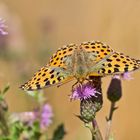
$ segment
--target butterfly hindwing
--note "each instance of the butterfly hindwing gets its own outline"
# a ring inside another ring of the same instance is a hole
[[[31,80],[28,81],[28,82],[21,86],[22,89],[27,90],[35,90],[40,89],[54,85],[57,85],[67,81],[70,81],[73,77],[72,78],[71,73],[68,72],[62,68],[58,67],[54,67],[48,66],[50,67],[44,67],[33,76]]]

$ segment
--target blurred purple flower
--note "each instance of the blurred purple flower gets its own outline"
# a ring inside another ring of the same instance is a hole
[[[32,125],[35,121],[39,121],[40,123],[40,125],[41,129],[45,129],[46,128],[52,123],[52,119],[53,115],[51,106],[49,104],[45,104],[41,109],[42,110],[36,109],[32,112],[27,112],[17,113],[13,113],[10,117],[11,122],[13,122],[20,121],[29,125]]]
[[[122,73],[122,78],[125,80],[132,80],[134,78],[131,76],[132,72],[127,72],[123,74]]]
[[[52,119],[53,115],[51,106],[49,104],[45,104],[42,109],[41,114],[40,120],[41,118],[40,123],[40,125],[42,129],[46,128],[47,127],[52,123]]]
[[[75,99],[85,100],[92,97],[92,96],[97,97],[96,94],[102,94],[100,93],[95,89],[97,88],[92,87],[94,86],[89,83],[85,83],[87,84],[79,85],[74,89],[74,90],[71,96],[70,97],[71,101],[72,99],[76,100]]]
[[[34,121],[36,118],[36,114],[33,112],[24,112],[20,113],[13,113],[10,117],[11,122],[21,121],[22,122],[27,123],[31,125]]]
[[[5,31],[5,27],[6,28],[8,27],[3,23],[5,23],[5,19],[4,21],[1,17],[0,20],[0,35],[7,35],[9,33]]]
[[[114,74],[113,79],[117,79],[121,80],[121,78],[124,80],[132,80],[134,78],[131,76],[132,72],[126,72],[120,75],[115,75]]]

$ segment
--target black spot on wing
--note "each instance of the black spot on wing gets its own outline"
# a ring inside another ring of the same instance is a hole
[[[113,62],[111,61],[113,60],[108,58],[107,61],[109,62]]]
[[[110,70],[108,70],[108,73],[112,73],[112,71]]]
[[[55,78],[54,77],[53,73],[50,78],[53,79],[51,78]]]
[[[37,81],[40,81],[40,78],[38,78]],[[32,82],[32,84],[33,84],[33,83]]]
[[[102,68],[101,71],[103,73],[105,73],[106,69],[105,71],[105,68]]]
[[[124,61],[122,63],[126,64],[128,62]]]
[[[128,72],[128,67],[125,67],[124,70],[126,72]]]
[[[61,76],[60,76],[56,78],[58,79],[56,80],[60,81],[64,78]]]
[[[54,73],[54,69],[50,71],[50,74]]]
[[[50,85],[50,81],[48,81],[44,84],[47,86]]]
[[[112,67],[112,64],[110,63],[109,62],[108,67]]]
[[[119,72],[119,69],[118,68],[114,68],[114,73],[117,72]]]
[[[40,84],[38,84],[36,85],[37,89],[40,89]]]
[[[74,49],[70,48],[69,51],[72,51]]]
[[[44,74],[46,73],[42,74],[43,78],[46,74]]]
[[[45,81],[44,82],[48,81],[48,78],[47,78],[43,80]]]
[[[116,60],[117,61],[121,61],[118,57]]]
[[[92,45],[92,49],[95,49],[97,47],[93,46]]]
[[[41,71],[40,73],[39,71],[38,76],[41,75]]]
[[[121,66],[117,64],[113,65],[116,67],[120,67]]]

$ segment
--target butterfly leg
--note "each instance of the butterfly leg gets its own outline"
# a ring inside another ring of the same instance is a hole
[[[75,87],[79,82],[78,81],[76,82],[72,85],[72,92],[73,92]]]
[[[73,80],[73,77],[69,77],[69,79],[64,80],[63,83],[59,83],[57,86],[58,88],[63,85]]]

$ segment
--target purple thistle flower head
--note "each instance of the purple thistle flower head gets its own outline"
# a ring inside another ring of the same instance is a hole
[[[0,35],[7,35],[9,33],[5,31],[6,26],[7,27],[4,23],[5,23],[5,19],[4,21],[1,17],[0,20]]]
[[[102,94],[100,93],[96,90],[97,89],[93,87],[93,85],[88,82],[88,83],[81,85],[76,86],[76,87],[73,92],[71,96],[70,97],[71,100],[74,100],[72,99],[77,100],[75,99],[85,100],[91,98],[92,96],[97,97],[96,94]]]
[[[47,127],[52,123],[52,119],[53,115],[51,106],[49,104],[45,104],[42,109],[41,116],[40,120],[41,118],[40,125],[42,129],[43,129]]]

